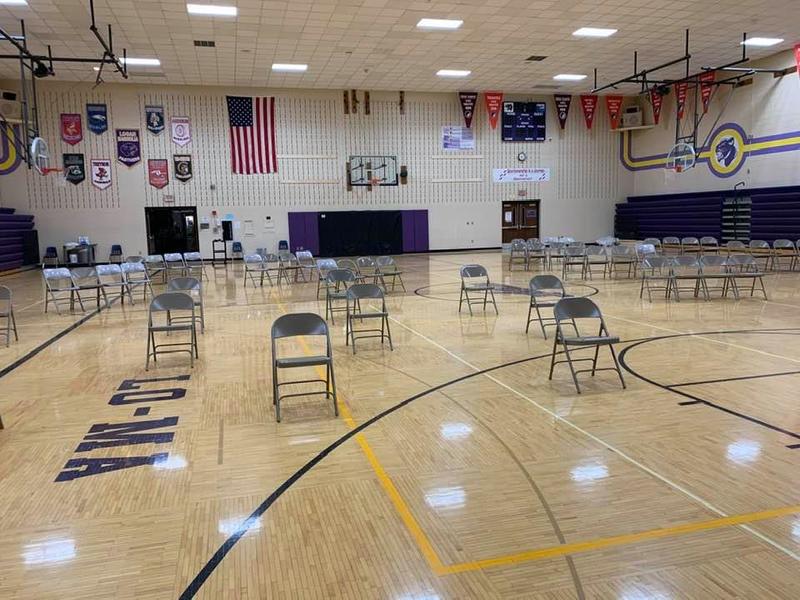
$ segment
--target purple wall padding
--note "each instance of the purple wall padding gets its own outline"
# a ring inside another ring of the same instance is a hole
[[[418,252],[427,252],[429,248],[428,210],[406,210],[401,212],[402,216],[403,244],[403,253]]]
[[[291,251],[295,252],[299,249],[309,250],[316,256],[319,252],[318,212],[288,212],[289,232],[289,246]]]
[[[415,240],[415,215],[416,211],[406,210],[401,212],[402,227],[403,253],[406,253],[414,252],[416,247]]]

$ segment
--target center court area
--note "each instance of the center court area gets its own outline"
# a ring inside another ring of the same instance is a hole
[[[316,282],[243,287],[243,264],[204,268],[205,332],[199,336],[199,358],[191,369],[186,355],[164,356],[145,372],[148,299],[70,314],[42,313],[41,273],[32,270],[2,277],[2,284],[14,286],[20,341],[0,355],[1,414],[4,424],[0,470],[0,598],[389,598],[399,600],[441,600],[453,598],[800,598],[800,415],[796,408],[800,366],[800,293],[795,272],[772,273],[765,278],[770,301],[757,298],[666,301],[640,299],[638,279],[566,279],[567,294],[592,296],[616,336],[627,390],[612,371],[582,376],[579,396],[565,364],[548,380],[552,343],[534,323],[525,334],[530,272],[511,270],[500,251],[405,255],[397,258],[407,290],[386,294],[394,351],[376,339],[359,341],[357,355],[345,343],[343,312],[330,322],[340,417],[322,397],[290,398],[281,404],[281,423],[275,423],[269,330],[276,317],[289,312],[325,313],[325,299],[316,300]],[[495,284],[498,311],[458,312],[460,265],[484,264]],[[159,422],[131,433],[157,436],[112,446],[96,444],[105,424]],[[286,347],[296,355],[316,352],[312,341]]]

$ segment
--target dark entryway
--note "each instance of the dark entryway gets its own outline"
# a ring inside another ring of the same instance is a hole
[[[149,254],[161,254],[175,252],[191,252],[199,250],[197,212],[195,207],[146,207],[145,211]]]
[[[403,236],[401,211],[331,211],[318,214],[320,252],[320,256],[341,256],[386,255],[403,253]]]

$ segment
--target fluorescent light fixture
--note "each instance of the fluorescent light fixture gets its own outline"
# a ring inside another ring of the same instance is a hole
[[[277,63],[272,63],[272,71],[283,72],[305,72],[308,68],[307,64],[278,63]]]
[[[583,27],[573,32],[572,36],[583,37],[610,37],[618,31],[617,29],[598,28],[590,27]]]
[[[28,4],[27,0],[0,0],[0,5],[19,6],[27,5]]]
[[[742,45],[760,47],[768,47],[776,45],[782,43],[785,39],[780,38],[752,37],[747,39],[740,44]]]
[[[159,59],[153,58],[138,58],[129,57],[125,58],[120,58],[120,61],[124,64],[128,66],[160,66],[161,64]]]
[[[577,74],[559,74],[555,76],[554,75],[553,79],[559,81],[580,81],[586,79],[587,75]]]
[[[199,15],[235,17],[238,13],[238,8],[234,6],[211,5],[187,3],[186,7],[189,14]]]
[[[463,20],[447,19],[423,18],[418,21],[416,28],[427,29],[454,30],[460,28],[463,24]]]
[[[468,75],[472,74],[470,70],[441,69],[435,74],[440,77],[458,78],[470,76]]]

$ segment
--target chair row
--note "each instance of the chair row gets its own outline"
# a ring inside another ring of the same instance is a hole
[[[765,268],[779,268],[786,266],[790,271],[798,267],[800,240],[778,239],[771,244],[764,240],[752,240],[746,244],[739,240],[728,241],[724,246],[720,246],[717,239],[711,236],[698,238],[692,237],[664,237],[663,241],[656,238],[646,238],[642,243],[654,245],[657,252],[688,254],[718,254],[724,251],[728,254],[734,253],[738,254],[749,253],[764,260]]]
[[[6,348],[10,346],[11,336],[12,330],[16,341],[19,340],[17,327],[13,308],[12,295],[11,289],[5,286],[0,285],[0,323],[5,322],[0,325],[0,336],[4,336]]]

